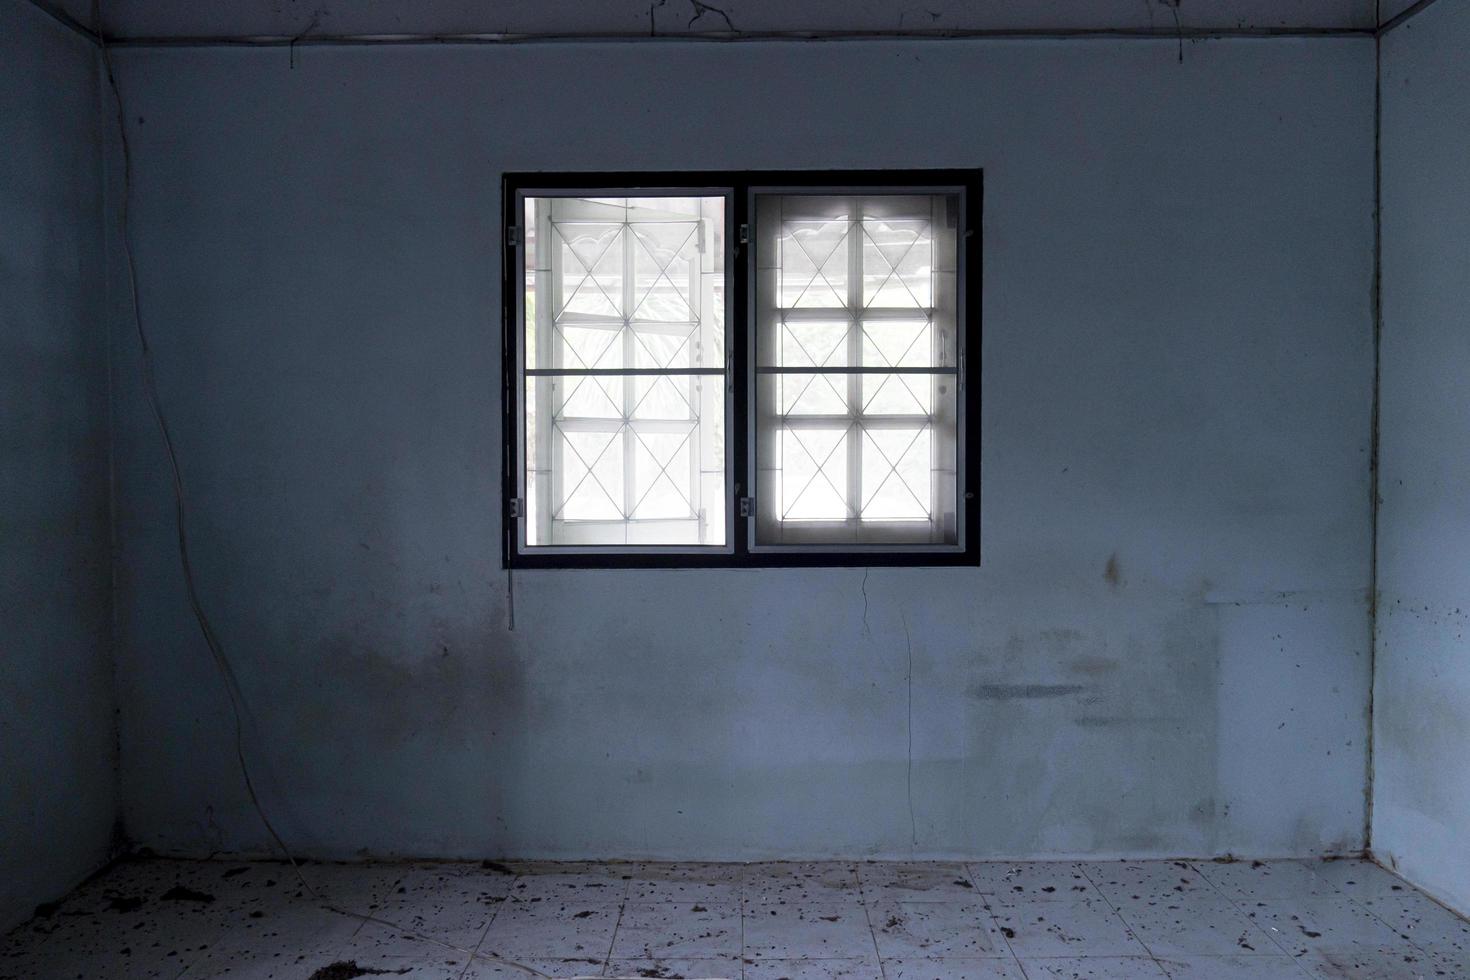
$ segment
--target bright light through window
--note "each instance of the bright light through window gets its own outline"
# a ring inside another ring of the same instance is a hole
[[[755,436],[757,456],[755,545],[954,544],[957,540],[957,434],[958,376],[956,196],[756,194],[757,239]]]
[[[725,197],[606,198],[532,197],[525,199],[524,368],[525,545],[529,546],[723,546],[727,542],[726,471],[727,357],[725,339]]]
[[[866,565],[964,565],[979,562],[977,372],[967,366],[967,352],[978,340],[981,174],[970,170],[921,171],[505,175],[505,541],[507,563],[527,567]]]

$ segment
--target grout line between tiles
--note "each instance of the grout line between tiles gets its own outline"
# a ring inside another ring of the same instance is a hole
[[[865,920],[868,925],[870,939],[872,943],[880,976],[888,980],[887,969],[876,938],[876,929],[873,922],[873,911],[868,895],[867,885],[860,870],[855,868],[854,873],[858,882],[860,899],[862,906]]]
[[[1087,862],[1077,862],[1075,866],[1080,870],[1082,874],[1092,885],[1096,893],[1128,931],[1129,935],[1143,947],[1148,957],[1155,965],[1164,977],[1168,977],[1169,973],[1164,967],[1159,958],[1148,944],[1141,937],[1137,935],[1133,927],[1110,898],[1103,891],[1098,881],[1088,873]]]
[[[1215,891],[1262,933],[1285,955],[1290,958],[1296,969],[1305,976],[1311,976],[1301,962],[1303,958],[1296,955],[1281,942],[1273,932],[1257,922],[1252,914],[1241,904],[1242,900],[1226,892],[1225,889],[1211,879],[1200,866],[1206,862],[1200,861],[1185,861],[1189,866]],[[1320,878],[1310,866],[1306,866],[1308,871],[1315,877]],[[1320,879],[1336,891],[1336,886],[1324,879]]]
[[[1436,951],[1427,946],[1421,945],[1404,932],[1397,926],[1383,917],[1370,905],[1365,901],[1361,901],[1338,888],[1339,893],[1345,896],[1348,900],[1356,905],[1361,906],[1365,912],[1382,923],[1392,931],[1396,936],[1427,955],[1434,956]],[[1413,893],[1424,895],[1437,905],[1441,905],[1430,896],[1418,889],[1410,885]],[[1382,868],[1370,859],[1363,859],[1376,867]],[[1329,881],[1328,884],[1333,884]]]
[[[741,980],[745,979],[746,955],[745,928],[745,868],[743,865],[736,873],[737,892],[740,926],[740,944],[739,961]]]
[[[1281,871],[1304,872],[1309,881],[1302,883],[1290,877],[1279,891],[1265,890],[1265,894],[1278,897],[1261,898],[1250,895],[1251,883],[1266,876],[1252,870],[1249,862],[1244,862],[1217,881],[1213,876],[1217,868],[1204,861],[1167,861],[1161,859],[1146,861],[1142,866],[1158,873],[1158,882],[1165,885],[1167,874],[1181,873],[1198,876],[1204,881],[1198,888],[1181,894],[1150,891],[1147,900],[1164,904],[1194,896],[1205,899],[1207,904],[1219,902],[1222,912],[1227,908],[1244,917],[1255,931],[1265,933],[1271,945],[1259,944],[1259,952],[1252,951],[1251,956],[1275,958],[1284,955],[1292,961],[1292,975],[1309,976],[1309,966],[1322,961],[1314,949],[1298,955],[1293,952],[1298,946],[1273,951],[1273,947],[1282,947],[1288,930],[1273,931],[1251,916],[1251,904],[1258,901],[1277,907],[1284,913],[1312,908],[1314,903],[1334,905],[1356,917],[1368,912],[1369,919],[1356,919],[1365,928],[1372,922],[1379,922],[1386,931],[1382,948],[1423,955],[1427,964],[1454,953],[1453,948],[1441,939],[1440,934],[1427,927],[1419,937],[1392,922],[1395,894],[1373,877],[1364,882],[1362,892],[1345,890],[1335,879],[1325,875],[1325,866],[1315,861],[1298,859],[1281,862],[1298,867],[1281,867]],[[468,910],[472,905],[483,911],[483,895],[499,893],[501,888],[463,888],[466,880],[489,886],[490,882],[471,875],[455,878],[451,868],[442,884],[447,891],[443,896],[435,892],[437,876],[422,876],[415,873],[399,874],[390,871],[372,880],[370,893],[375,901],[393,901],[398,888],[418,883],[410,898],[441,901],[447,909],[455,901]],[[875,867],[871,876],[859,872],[866,865],[834,864],[825,865],[829,869],[839,868],[855,885],[879,969],[878,976],[893,980],[900,971],[896,966],[892,974],[882,952],[882,942],[877,939],[879,920],[875,916],[889,902],[902,903],[911,893],[904,891],[903,878],[891,882],[881,873],[884,869]],[[1017,977],[1040,979],[1030,972],[1001,930],[997,917],[1001,895],[982,893],[977,886],[978,876],[974,862],[955,862],[944,864],[972,886],[986,913],[977,920],[987,922],[1002,939],[1002,943],[993,943],[994,950],[987,959],[994,957],[997,966],[1002,956]],[[1125,926],[1130,936],[1142,940],[1122,910],[1131,907],[1130,900],[1133,893],[1124,881],[1121,891],[1106,883],[1116,880],[1109,874],[1113,861],[1089,862],[1048,862],[1055,868],[1070,867],[1080,873],[1079,878],[1094,887],[1102,901]],[[1132,956],[1149,959],[1164,975],[1168,974],[1176,958],[1211,960],[1222,960],[1246,954],[1220,952],[1185,952],[1156,954],[1147,942],[1143,942],[1143,951],[1129,953],[1109,953],[1105,956],[1092,956],[1085,948],[1065,955],[1080,955],[1087,961],[1100,961],[1116,956]],[[741,919],[739,938],[741,969],[717,970],[713,975],[742,980],[748,975],[745,917],[753,884],[741,876],[734,881],[738,889],[736,897]],[[124,876],[109,884],[103,891],[154,892],[167,885],[173,876],[170,863],[160,862],[160,873],[143,874],[140,881],[137,876]],[[488,936],[504,907],[504,903],[490,903],[489,914],[476,943],[471,944],[470,960],[457,971],[444,974],[466,980],[475,973],[478,953],[486,948]],[[237,883],[222,886],[220,907],[227,912],[253,907],[258,897],[248,881],[243,888]],[[603,976],[611,974],[611,965],[616,959],[616,944],[633,898],[630,885],[618,899],[618,911],[606,957],[600,962]],[[838,969],[840,956],[861,956],[853,952],[844,952],[828,949],[812,955],[785,957],[793,961],[789,966],[817,970]],[[160,976],[199,976],[208,972],[211,959],[202,953],[197,959],[173,962],[170,968],[175,971]],[[514,893],[516,884],[524,880],[521,876],[513,876],[493,884],[504,885],[507,896]],[[942,899],[945,904],[970,904],[972,900],[968,895]],[[329,947],[341,944],[334,941],[321,942],[324,933],[317,937],[321,955],[326,955]],[[252,954],[274,952],[267,943],[248,946]],[[35,936],[36,941],[50,939],[53,946],[69,933],[60,932],[53,936]],[[87,907],[102,902],[94,891],[80,902]],[[1400,897],[1425,893],[1408,883],[1403,883],[1404,891]],[[808,895],[807,899],[789,899],[798,903],[809,902],[824,904],[831,900]],[[906,947],[894,952],[894,961],[900,963],[909,958]],[[724,958],[691,953],[674,956],[679,959]],[[375,931],[355,922],[352,934],[360,937],[366,932]],[[1365,862],[1362,871],[1376,875],[1380,869]],[[1398,878],[1383,872],[1384,882],[1398,884]],[[1338,870],[1351,872],[1357,867],[1355,861]],[[1283,880],[1275,875],[1264,879],[1274,884]],[[1239,877],[1238,889],[1228,887],[1229,882]],[[1302,894],[1316,892],[1313,883],[1321,886],[1321,894]],[[392,965],[410,962],[397,958]],[[967,929],[972,926],[960,924],[953,928]],[[1363,947],[1359,951],[1368,954],[1370,947]],[[435,961],[435,968],[443,970],[443,965]],[[36,975],[54,975],[43,970]],[[186,876],[179,881],[190,883]],[[1130,862],[1117,862],[1120,866]]]
[[[607,953],[603,961],[600,973],[604,976],[608,975],[613,957],[613,952],[616,947],[616,942],[628,901],[628,892],[625,892],[618,906],[618,917],[613,930]],[[631,884],[629,884],[629,891],[631,891]]]
[[[1010,960],[1020,974],[1023,980],[1027,980],[1029,975],[1019,956],[1011,946],[1009,940],[1005,937],[990,905],[990,897],[981,890],[978,880],[973,870],[972,865],[979,862],[962,862],[961,865],[970,884],[986,913],[990,917],[992,929],[1000,938],[1010,956]]]
[[[996,896],[982,893],[972,868],[973,861],[963,863],[967,877],[981,901],[982,906],[990,918],[990,924],[994,934],[1000,938],[1010,956],[1010,960],[1021,974],[1023,980],[1027,980],[1029,975],[1019,956],[1011,945],[995,915],[995,911],[991,906],[991,899]]]
[[[520,876],[516,875],[511,878],[505,895],[499,903],[493,903],[490,918],[481,934],[479,941],[475,945],[474,950],[460,974],[459,980],[463,980],[475,966],[476,956],[483,945],[490,929],[506,903],[512,901],[511,895]]]

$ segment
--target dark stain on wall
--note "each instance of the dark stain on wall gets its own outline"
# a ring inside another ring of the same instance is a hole
[[[1095,676],[1109,673],[1118,669],[1119,661],[1113,658],[1090,656],[1085,656],[1073,660],[1067,664],[1067,669],[1072,672]]]
[[[1082,692],[1087,689],[1084,685],[1068,684],[977,684],[970,687],[967,692],[973,698],[980,700],[1028,700],[1061,698]]]
[[[1074,723],[1079,727],[1092,728],[1119,728],[1174,725],[1183,723],[1183,719],[1167,717],[1109,716],[1082,716],[1075,719]]]

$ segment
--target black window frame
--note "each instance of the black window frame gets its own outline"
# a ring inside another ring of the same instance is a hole
[[[501,263],[502,267],[502,568],[935,567],[976,566],[980,563],[981,467],[980,449],[983,171],[972,169],[565,172],[507,172],[502,175]],[[958,366],[963,396],[959,445],[963,483],[959,505],[963,518],[963,549],[947,552],[906,550],[900,545],[857,551],[822,545],[783,551],[750,550],[750,525],[755,517],[741,514],[740,499],[750,495],[750,420],[751,378],[750,259],[753,245],[742,241],[741,230],[751,228],[751,190],[772,187],[826,193],[861,187],[870,191],[955,187],[963,189],[963,229],[960,262],[961,314],[958,328],[963,355]],[[732,395],[728,489],[733,532],[727,551],[705,553],[636,551],[606,545],[607,551],[528,553],[519,549],[519,515],[515,507],[521,482],[519,455],[520,359],[524,342],[518,321],[518,298],[522,287],[522,217],[517,210],[524,191],[606,190],[609,196],[627,196],[641,189],[729,190],[733,197],[733,225],[726,230],[731,314],[726,326],[731,351]]]

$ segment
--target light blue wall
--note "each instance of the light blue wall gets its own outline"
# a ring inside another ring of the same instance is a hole
[[[110,612],[107,334],[102,299],[101,171],[95,51],[89,44],[25,2],[0,4],[0,356],[0,929],[27,916],[37,904],[60,896],[107,859],[117,804]]]
[[[1470,57],[1470,1],[1440,0],[1383,38],[1382,176],[1383,278],[1381,453],[1378,578],[1380,594],[1376,656],[1373,845],[1378,856],[1462,911],[1470,911],[1470,593]]]
[[[1175,42],[601,44],[296,50],[170,49],[120,51],[137,164],[137,248],[164,401],[174,418],[191,506],[200,584],[251,706],[248,745],[280,829],[307,854],[741,857],[842,855],[1309,854],[1363,846],[1367,731],[1373,45],[1367,38],[1187,43],[1181,65]],[[506,575],[499,567],[499,180],[503,170],[985,167],[982,569],[876,570],[846,570],[525,572],[516,578],[516,632],[507,632]],[[233,763],[226,701],[182,597],[163,456],[131,371],[119,371],[116,396],[119,661],[125,822],[139,843],[178,853],[267,849]],[[114,323],[120,365],[137,355],[125,318]]]

